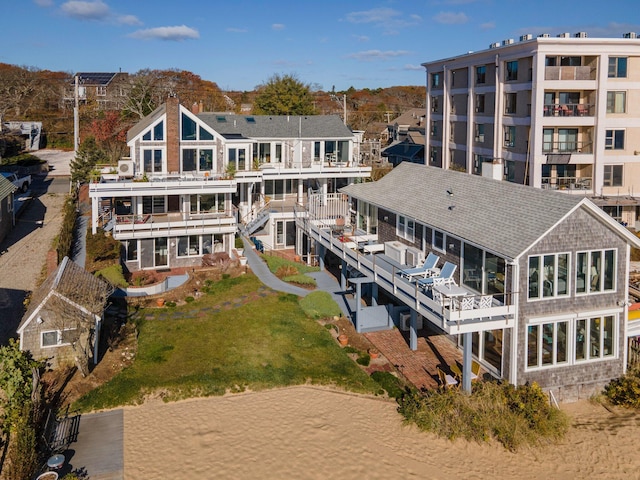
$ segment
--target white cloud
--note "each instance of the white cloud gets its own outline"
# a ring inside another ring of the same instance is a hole
[[[377,8],[365,11],[347,13],[346,20],[352,23],[383,23],[388,21],[393,18],[402,15],[399,11],[388,8]]]
[[[119,24],[128,25],[141,25],[143,24],[136,16],[132,15],[121,15],[117,17],[117,21]]]
[[[495,22],[487,22],[480,24],[480,28],[483,30],[487,30],[494,29],[496,26]]]
[[[149,40],[155,39],[173,41],[181,41],[187,39],[195,39],[199,38],[199,31],[183,25],[180,26],[171,26],[161,27],[139,30],[129,35],[130,37],[138,39]]]
[[[347,58],[352,58],[358,60],[364,61],[383,60],[388,60],[388,59],[407,55],[410,52],[402,50],[392,51],[371,50],[366,51],[358,52],[348,55],[347,54]]]
[[[368,36],[364,35],[351,35],[359,42],[366,42],[370,40],[370,39]]]
[[[249,29],[245,28],[241,28],[229,27],[225,29],[227,30],[226,31],[233,33],[247,33]]]
[[[53,0],[34,0],[34,3],[40,7],[49,7],[53,6]]]
[[[462,12],[458,13],[450,12],[440,12],[433,18],[436,22],[444,24],[462,24],[467,23],[468,17]]]
[[[405,70],[412,71],[423,71],[425,70],[423,66],[421,65],[406,64],[403,69]]]
[[[71,0],[61,5],[61,9],[64,14],[70,17],[85,20],[102,20],[108,17],[110,13],[108,5],[99,0],[93,1],[83,1]]]
[[[273,29],[271,30],[275,30],[277,31],[282,30],[286,27],[285,26],[284,24],[272,24],[271,28]]]

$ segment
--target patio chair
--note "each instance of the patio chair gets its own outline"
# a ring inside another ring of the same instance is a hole
[[[472,363],[472,369],[471,367],[472,374],[471,379],[473,380],[478,380],[480,377],[480,365],[478,362],[474,361]]]
[[[424,278],[434,275],[438,275],[441,271],[436,266],[440,258],[440,257],[430,252],[425,260],[422,265],[414,268],[401,270],[399,275],[406,278],[411,281],[415,278],[419,277]]]
[[[455,283],[453,276],[457,268],[457,265],[446,261],[441,270],[439,275],[433,276],[418,280],[418,285],[424,289],[431,289],[435,284],[439,284],[450,285]]]
[[[484,295],[482,296],[476,300],[476,304],[475,307],[481,309],[486,308],[490,308],[492,305],[493,299],[493,295]]]
[[[452,376],[448,374],[447,374],[439,368],[437,368],[439,378],[441,383],[443,387],[448,388],[457,386],[459,382]]]
[[[475,300],[473,296],[465,296],[460,299],[460,310],[472,310],[474,307],[474,300]]]

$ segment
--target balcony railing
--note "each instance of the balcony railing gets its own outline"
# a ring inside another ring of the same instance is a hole
[[[590,117],[594,116],[594,106],[589,104],[545,104],[543,108],[543,113],[546,118],[551,116],[558,117]]]
[[[596,80],[597,69],[589,66],[547,66],[545,69],[545,80]]]
[[[542,189],[559,190],[592,190],[592,177],[542,177]]]
[[[115,215],[111,218],[110,222],[113,226],[114,237],[123,236],[152,236],[156,233],[161,234],[187,235],[189,234],[210,233],[213,228],[222,231],[235,231],[236,222],[235,213],[230,210],[212,213],[206,212],[184,214],[177,212],[173,213],[153,214]]]
[[[582,153],[589,154],[593,153],[593,144],[590,142],[564,141],[557,141],[555,142],[543,142],[542,151],[544,154],[551,153]]]

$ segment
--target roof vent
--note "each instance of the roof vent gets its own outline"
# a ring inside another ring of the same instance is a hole
[[[576,38],[587,38],[587,32],[578,32],[573,36]]]
[[[498,48],[500,45],[499,41],[494,43],[490,44],[489,48],[493,49],[494,48]]]
[[[538,38],[550,38],[550,34],[546,33],[542,33],[544,34],[540,34],[539,33]]]
[[[623,34],[623,38],[632,39],[636,39],[637,37],[637,36],[636,32],[628,32]]]
[[[566,32],[565,33],[561,33],[556,36],[559,38],[569,38],[571,37],[570,33]]]
[[[506,39],[502,41],[502,45],[504,46],[505,45],[510,45],[514,43],[514,40],[512,39]]]
[[[533,38],[532,34],[526,34],[519,37],[520,41],[527,41],[532,39]]]

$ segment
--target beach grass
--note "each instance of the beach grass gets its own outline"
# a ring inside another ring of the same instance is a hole
[[[230,391],[256,390],[304,384],[329,385],[360,393],[375,393],[381,388],[344,353],[326,328],[304,314],[296,296],[278,293],[264,287],[254,275],[245,275],[208,284],[204,295],[189,304],[168,309],[141,309],[136,315],[138,334],[137,354],[133,363],[110,381],[81,398],[74,406],[83,411],[102,409],[142,402],[147,395],[159,395],[169,401],[198,396],[221,395]]]

